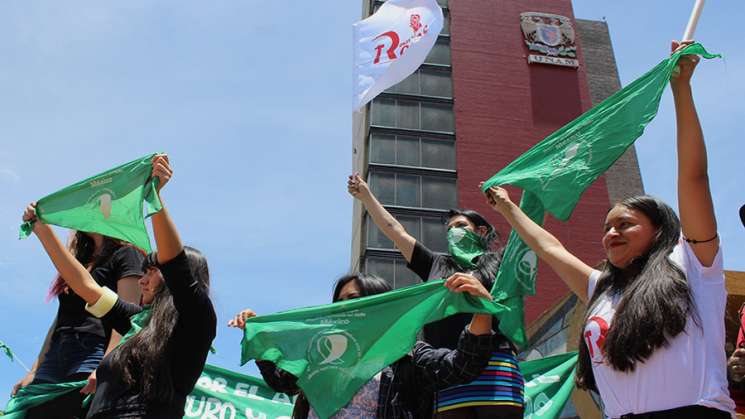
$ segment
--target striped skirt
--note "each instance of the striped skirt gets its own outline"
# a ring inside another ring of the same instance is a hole
[[[438,392],[436,412],[440,413],[459,408],[482,406],[505,406],[524,407],[524,380],[518,366],[518,362],[514,353],[508,352],[494,352],[487,367],[477,379],[467,384],[448,388]]]

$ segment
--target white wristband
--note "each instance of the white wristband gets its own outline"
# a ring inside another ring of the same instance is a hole
[[[108,288],[104,286],[102,289],[103,293],[95,304],[91,306],[91,305],[86,304],[85,309],[90,313],[99,319],[105,315],[112,309],[118,298],[117,294]]]

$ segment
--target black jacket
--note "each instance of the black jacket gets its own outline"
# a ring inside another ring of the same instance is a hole
[[[464,331],[460,336],[457,349],[438,349],[422,341],[417,342],[410,353],[381,371],[381,380],[378,400],[377,417],[382,419],[419,418],[432,417],[436,391],[452,386],[469,383],[480,375],[487,365],[497,342],[495,334],[476,336]],[[265,361],[256,361],[265,382],[276,391],[298,396],[292,418],[305,419],[308,415],[308,405],[296,383],[298,378],[278,368],[273,363]]]
[[[143,418],[183,418],[186,396],[191,392],[203,369],[211,343],[216,334],[216,315],[211,301],[207,292],[192,275],[186,255],[183,252],[172,260],[158,267],[173,298],[173,302],[178,314],[178,318],[167,344],[164,362],[168,363],[175,393],[173,400],[166,404],[148,403],[139,392],[139,382],[132,387],[127,386],[122,380],[120,376],[112,371],[111,354],[103,359],[97,370],[97,389],[87,417],[92,419],[132,417]],[[130,317],[141,311],[141,307],[118,299],[112,309],[101,319],[110,325],[123,336],[131,328]]]

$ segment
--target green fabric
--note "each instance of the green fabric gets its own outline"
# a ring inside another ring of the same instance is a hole
[[[16,396],[11,398],[7,406],[3,419],[24,419],[28,409],[37,406],[68,393],[72,391],[79,391],[87,384],[87,380],[82,381],[57,384],[32,384],[18,390]]]
[[[612,165],[643,132],[645,127],[656,116],[662,94],[681,55],[697,54],[709,59],[720,56],[708,53],[701,44],[692,44],[663,61],[641,77],[544,139],[508,165],[484,183],[482,192],[493,186],[510,185],[521,187],[524,191],[520,206],[523,211],[541,226],[546,210],[560,220],[568,220],[583,191]],[[500,330],[522,348],[526,341],[523,327],[522,300],[524,295],[533,295],[535,291],[535,278],[537,270],[537,259],[513,230],[510,235],[503,260],[492,293],[498,302],[508,305],[513,309],[500,319]]]
[[[0,341],[0,351],[3,351],[8,358],[12,361],[14,360],[14,355],[12,350],[4,342]]]
[[[187,398],[184,418],[216,418],[249,419],[259,418],[266,419],[290,419],[292,413],[294,401],[284,394],[275,392],[261,379],[241,374],[210,365],[206,365],[194,389]]]
[[[151,251],[150,240],[145,226],[143,214],[143,202],[147,202],[147,217],[162,209],[156,190],[157,178],[151,178],[152,159],[155,154],[151,154],[74,184],[39,200],[37,204],[37,215],[39,220],[46,224],[51,224],[86,232],[97,233],[126,241],[148,252]],[[26,222],[21,225],[20,238],[27,238],[32,231],[33,223]]]
[[[145,305],[140,312],[130,317],[130,329],[120,340],[119,345],[123,344],[133,336],[141,331],[144,326],[148,323],[152,314],[152,305]]]
[[[709,54],[701,44],[692,44],[663,61],[644,75],[541,141],[484,183],[482,191],[496,185],[513,185],[532,192],[539,198],[545,208],[560,220],[567,220],[584,190],[598,177],[607,170],[642,133],[647,124],[656,116],[661,96],[680,57],[689,54],[699,54],[706,58],[714,58],[720,55]]]
[[[519,237],[514,229],[510,234],[492,291],[495,300],[511,308],[511,310],[501,315],[498,329],[516,345],[521,348],[527,343],[527,339],[524,328],[524,295],[535,295],[535,282],[538,266],[538,257]],[[530,192],[524,191],[520,204],[521,209],[534,221],[539,224],[543,223],[545,211],[537,197]]]
[[[247,319],[242,346],[242,365],[251,359],[272,361],[280,368],[298,377],[297,383],[320,417],[326,418],[348,403],[357,391],[377,373],[409,352],[415,343],[417,332],[426,324],[457,313],[489,313],[497,316],[508,308],[487,300],[449,291],[443,284],[443,279],[371,296],[322,306],[294,310]]]
[[[525,407],[524,418],[535,418],[558,419],[574,388],[574,373],[577,362],[577,352],[572,352],[530,361],[519,362],[519,366],[525,380]]]
[[[447,234],[448,248],[449,253],[460,267],[467,269],[475,269],[477,265],[472,261],[477,257],[483,255],[485,251],[483,240],[478,234],[464,228],[456,227],[448,230]]]

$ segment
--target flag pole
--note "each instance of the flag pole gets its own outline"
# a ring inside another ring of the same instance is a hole
[[[705,0],[696,0],[695,4],[692,11],[687,25],[681,41],[693,40],[693,38],[699,18],[701,14],[704,4]]]

